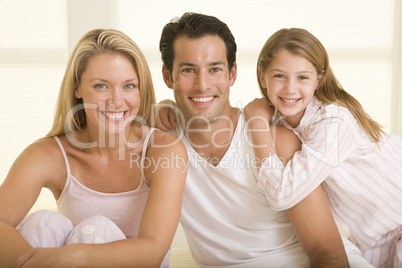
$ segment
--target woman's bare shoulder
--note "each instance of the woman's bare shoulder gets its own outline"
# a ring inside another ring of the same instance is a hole
[[[173,153],[181,155],[187,155],[187,152],[183,143],[176,137],[168,133],[162,131],[156,128],[153,132],[149,142],[148,147],[150,149],[155,153],[159,153],[164,154],[173,152]]]
[[[43,179],[47,180],[47,184],[59,184],[57,182],[58,178],[65,178],[66,170],[65,163],[63,155],[59,146],[54,138],[50,137],[51,138],[44,138],[36,141],[29,145],[21,154],[18,158],[16,162],[21,168],[25,168],[31,171],[31,173],[38,174],[43,177]]]

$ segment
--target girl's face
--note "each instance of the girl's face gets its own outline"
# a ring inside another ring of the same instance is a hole
[[[264,73],[259,72],[259,79],[262,87],[267,89],[267,95],[274,106],[279,110],[282,115],[286,116],[286,122],[293,127],[297,127],[299,124],[304,114],[306,108],[312,99],[321,79],[321,75],[318,75],[317,72],[312,63],[303,57],[293,54],[285,49],[281,49],[276,55]]]
[[[78,98],[82,98],[86,114],[87,124],[88,129],[97,132],[107,133],[116,135],[122,131],[138,112],[140,103],[139,86],[139,81],[137,72],[132,63],[129,59],[122,55],[117,53],[104,53],[94,56],[89,59],[85,70],[82,75],[80,83],[74,94]]]

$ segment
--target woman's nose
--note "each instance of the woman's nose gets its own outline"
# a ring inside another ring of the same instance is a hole
[[[108,110],[113,111],[114,111],[122,104],[123,100],[123,96],[121,91],[117,89],[113,89],[107,103],[107,106]]]

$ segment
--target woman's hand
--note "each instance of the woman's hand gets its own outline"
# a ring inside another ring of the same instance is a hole
[[[247,105],[245,106],[244,111],[245,119],[248,120],[253,118],[254,117],[265,118],[268,122],[269,123],[274,113],[274,107],[269,105],[269,101],[265,98],[261,98],[257,99],[257,98],[251,102]]]

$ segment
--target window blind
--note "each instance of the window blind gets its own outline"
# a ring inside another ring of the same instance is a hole
[[[29,144],[45,135],[50,129],[52,123],[55,103],[66,62],[66,1],[40,0],[35,1],[23,0],[18,1],[0,1],[0,79],[1,83],[0,114],[0,119],[2,126],[0,133],[0,184],[4,180],[13,162],[18,156]],[[55,209],[55,202],[49,190],[43,190],[33,210],[40,208]]]

